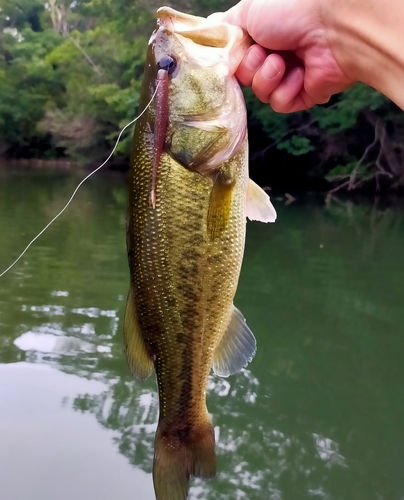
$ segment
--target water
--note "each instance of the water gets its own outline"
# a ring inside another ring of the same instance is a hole
[[[258,353],[248,369],[228,379],[210,378],[207,403],[217,432],[218,476],[210,482],[193,481],[192,500],[300,500],[311,499],[348,500],[398,500],[404,498],[404,305],[404,203],[386,208],[376,204],[333,201],[328,206],[314,201],[286,203],[282,199],[276,202],[279,218],[275,226],[249,222],[246,254],[236,302],[258,339]],[[155,381],[138,382],[131,379],[122,350],[122,322],[128,279],[124,239],[126,188],[123,177],[103,174],[86,184],[66,214],[33,246],[14,270],[0,280],[0,492],[1,500],[111,500],[154,500],[151,473],[154,433],[158,411]],[[80,178],[79,174],[40,171],[0,172],[0,270],[8,266],[29,241],[64,204]]]

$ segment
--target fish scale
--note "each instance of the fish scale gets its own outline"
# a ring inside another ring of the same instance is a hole
[[[135,300],[139,305],[142,328],[149,343],[156,344],[155,336],[159,335],[159,344],[154,353],[159,386],[160,400],[169,402],[161,415],[174,422],[179,408],[185,408],[192,394],[194,412],[197,416],[203,406],[207,377],[209,373],[214,349],[218,342],[218,324],[222,324],[231,305],[238,279],[244,245],[244,223],[243,205],[238,202],[239,208],[234,210],[228,227],[219,239],[211,242],[207,230],[207,213],[212,182],[196,173],[189,171],[167,155],[163,155],[160,166],[156,194],[156,210],[149,207],[147,195],[150,182],[149,170],[138,166],[136,170],[136,186],[139,192],[135,191],[133,199],[133,233],[146,235],[135,240],[135,253],[140,253],[141,257],[136,263],[134,277]],[[245,192],[246,176],[240,177],[234,192],[235,201],[239,197],[238,192]],[[199,366],[195,359],[194,349],[205,354]],[[194,374],[192,385],[183,384],[184,375]],[[245,146],[233,161],[237,163],[246,153]],[[223,281],[226,285],[226,293],[223,292]],[[183,364],[182,374],[177,368]],[[158,376],[164,369],[164,377]],[[200,242],[196,248],[195,238]],[[159,233],[158,239],[152,236]],[[175,355],[167,356],[168,351]],[[214,346],[210,351],[207,346]],[[193,366],[189,366],[192,359]]]

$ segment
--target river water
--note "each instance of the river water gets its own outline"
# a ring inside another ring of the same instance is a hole
[[[217,436],[218,475],[213,481],[193,481],[191,500],[296,500],[315,499],[344,500],[404,500],[404,202],[384,206],[381,202],[325,201],[304,196],[287,205],[283,196],[274,201],[279,215],[276,225],[248,223],[246,252],[236,300],[258,340],[258,353],[248,368],[226,380],[211,376],[208,389],[208,404]],[[128,284],[125,244],[126,185],[123,177],[104,173],[85,184],[66,213],[36,242],[13,270],[0,279],[0,499],[5,500],[153,500],[151,468],[158,404],[154,379],[141,383],[131,378],[122,349],[122,321]],[[82,174],[65,172],[0,170],[0,272],[7,267],[31,239],[59,210],[70,195]]]

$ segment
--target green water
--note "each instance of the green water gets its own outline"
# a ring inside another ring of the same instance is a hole
[[[218,475],[213,481],[193,481],[191,500],[302,500],[309,499],[350,500],[404,500],[404,203],[386,207],[372,203],[319,202],[298,200],[290,205],[275,200],[279,218],[275,226],[249,222],[246,253],[236,301],[258,339],[258,353],[249,368],[228,379],[210,378],[207,403],[217,432]],[[123,177],[103,174],[85,184],[67,213],[41,237],[12,271],[0,280],[0,500],[154,500],[151,478],[153,441],[158,409],[154,379],[142,383],[132,380],[123,355],[121,331],[128,276],[124,243],[126,186]],[[70,195],[81,176],[61,172],[27,171],[9,173],[0,170],[0,272],[13,260],[29,241],[52,217]]]

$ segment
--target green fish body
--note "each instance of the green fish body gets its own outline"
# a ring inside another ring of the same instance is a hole
[[[157,12],[158,24],[149,44],[140,108],[145,109],[156,91],[162,66],[167,67],[167,101],[161,108],[158,94],[136,124],[131,165],[127,240],[131,282],[125,317],[125,345],[128,361],[134,375],[141,379],[148,378],[154,367],[157,377],[160,408],[159,422],[156,434],[153,474],[157,500],[184,500],[188,493],[190,476],[210,478],[215,475],[214,433],[206,405],[206,385],[211,367],[217,375],[228,376],[245,367],[255,354],[256,342],[242,315],[233,304],[244,251],[246,217],[273,222],[275,213],[267,195],[248,179],[248,150],[244,100],[233,74],[244,52],[252,42],[240,28],[180,13],[167,7]],[[156,146],[156,133],[163,122],[164,142]],[[167,118],[160,121],[160,109],[167,110]]]

